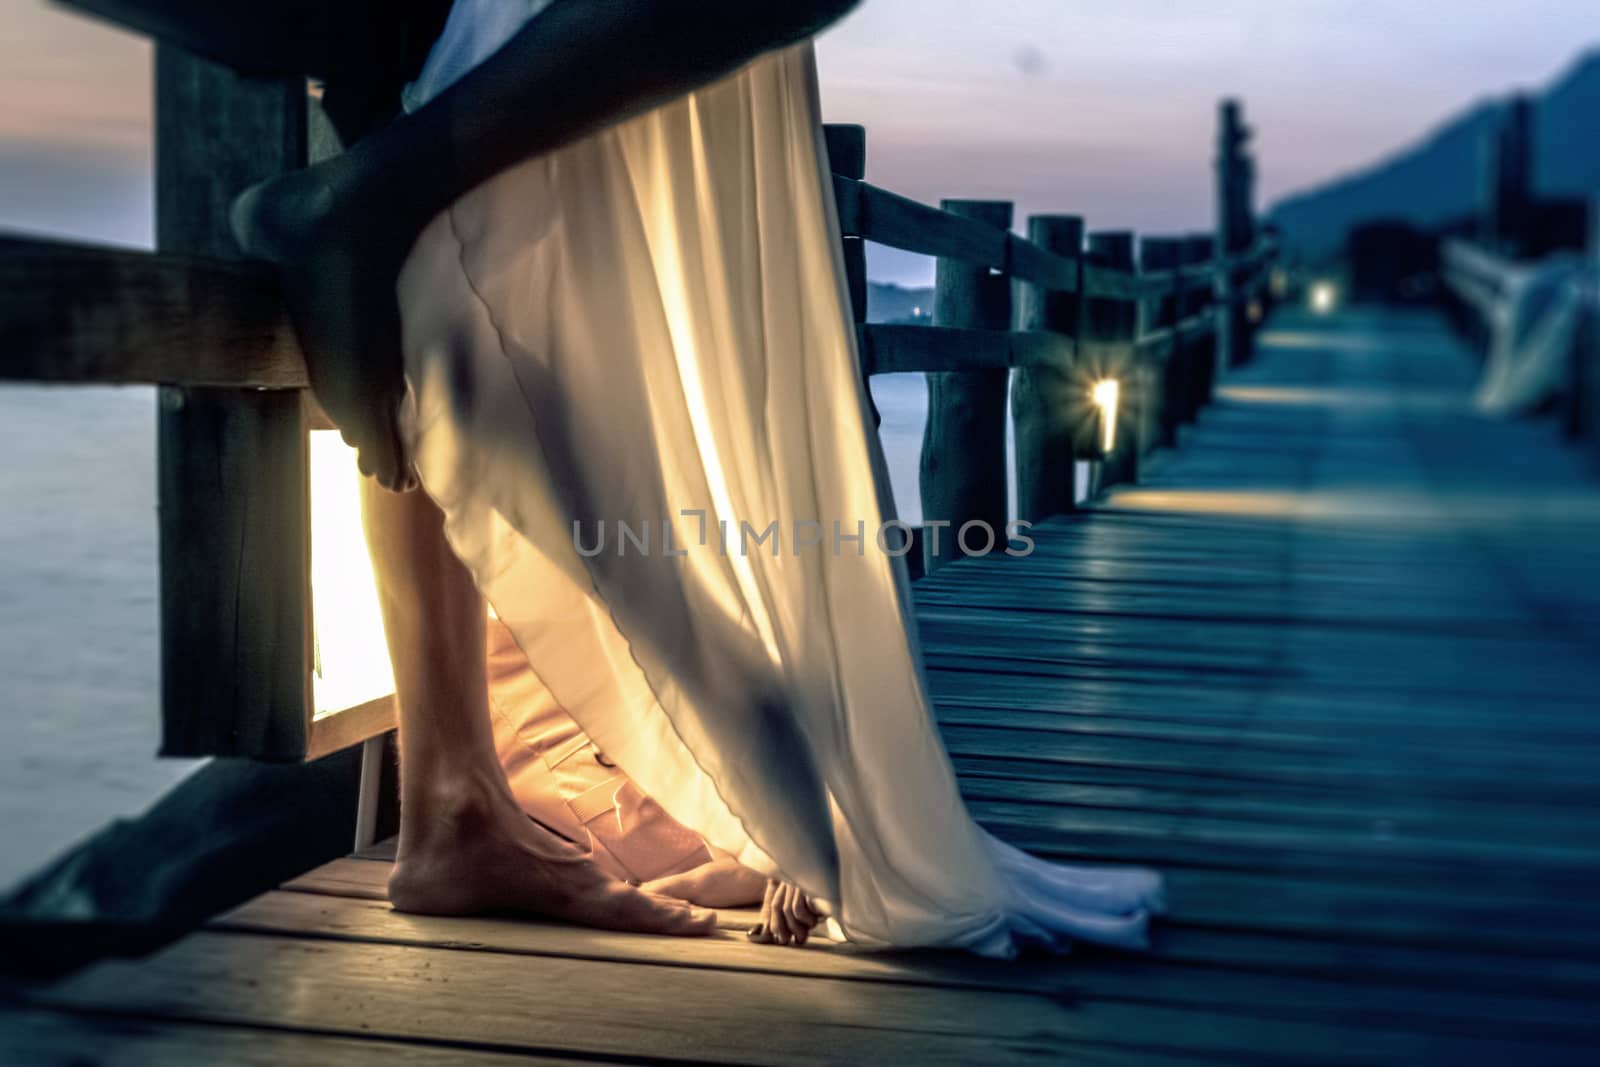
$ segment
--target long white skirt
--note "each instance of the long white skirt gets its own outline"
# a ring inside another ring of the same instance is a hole
[[[1034,859],[991,838],[969,818],[929,709],[902,561],[879,548],[876,535],[894,511],[858,368],[821,133],[813,51],[806,44],[764,57],[720,83],[494,178],[437,218],[418,240],[399,283],[418,475],[446,515],[448,538],[542,681],[605,753],[678,819],[748,865],[825,900],[848,938],[867,945],[954,946],[1003,957],[1025,942],[1060,948],[1075,939],[1139,947],[1160,881],[1146,870],[1065,868]],[[493,49],[459,47],[472,20],[454,17],[438,52],[482,56]]]

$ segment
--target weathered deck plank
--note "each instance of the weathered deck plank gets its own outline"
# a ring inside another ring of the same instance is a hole
[[[1469,409],[1473,363],[1426,318],[1352,317],[1330,325],[1281,320],[1183,443],[1094,511],[1042,527],[1031,559],[954,562],[916,586],[932,696],[973,813],[1001,836],[1062,860],[1147,862],[1168,872],[1172,910],[1147,957],[1085,951],[1071,958],[997,963],[941,954],[870,954],[838,946],[799,951],[750,946],[736,930],[692,943],[487,919],[414,919],[384,904],[382,859],[347,859],[310,873],[145,962],[108,964],[29,998],[49,1008],[16,1038],[28,1052],[62,1059],[119,1040],[126,1060],[323,1058],[325,1049],[399,1063],[471,1055],[488,1064],[511,1052],[640,1063],[872,1061],[907,1062],[1586,1062],[1600,1035],[1600,836],[1592,832],[1600,795],[1593,694],[1600,667],[1600,491],[1540,426],[1487,423]]]

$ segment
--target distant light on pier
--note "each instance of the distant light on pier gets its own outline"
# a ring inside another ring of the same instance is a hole
[[[1308,296],[1308,301],[1311,311],[1319,315],[1326,315],[1331,313],[1336,309],[1339,298],[1338,286],[1333,282],[1326,280],[1318,280],[1311,285]]]

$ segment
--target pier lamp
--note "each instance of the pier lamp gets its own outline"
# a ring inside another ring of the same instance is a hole
[[[1121,385],[1118,379],[1107,377],[1095,381],[1088,391],[1090,415],[1093,432],[1081,435],[1078,459],[1103,460],[1116,450],[1118,422],[1121,403]]]
[[[1338,286],[1333,281],[1326,279],[1318,279],[1311,284],[1308,294],[1308,303],[1311,311],[1318,315],[1329,315],[1336,309],[1339,299],[1339,293]]]
[[[361,516],[360,477],[355,453],[335,430],[311,429],[308,449],[311,523],[310,572],[313,641],[311,653],[310,706],[313,732],[336,716],[362,714],[377,716],[387,711],[394,685],[372,565],[367,550]]]

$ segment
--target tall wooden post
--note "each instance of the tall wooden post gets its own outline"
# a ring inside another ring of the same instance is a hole
[[[299,760],[306,750],[304,704],[311,610],[303,583],[285,578],[306,574],[308,554],[308,483],[300,393],[199,388],[162,388],[158,420],[163,720],[164,755],[233,755]],[[158,250],[228,259],[239,258],[226,222],[232,197],[254,182],[303,165],[306,158],[306,88],[303,80],[250,80],[161,44],[156,51],[156,226]]]
[[[866,167],[866,131],[863,126],[847,124],[828,124],[824,127],[830,170],[835,174],[857,180],[864,180]],[[854,320],[858,325],[866,322],[868,314],[868,282],[864,239],[854,236],[844,236],[842,240],[843,259]]]
[[[1185,341],[1184,346],[1192,387],[1188,394],[1189,403],[1185,411],[1185,421],[1194,422],[1201,408],[1211,401],[1218,372],[1217,334],[1213,331]],[[1185,267],[1202,266],[1212,260],[1215,253],[1215,239],[1210,235],[1190,235],[1182,240],[1181,264]],[[1214,298],[1214,291],[1210,286],[1186,284],[1181,318],[1185,319],[1205,312]]]
[[[832,173],[859,181],[865,179],[866,163],[866,131],[864,126],[852,124],[825,124],[824,129],[830,169]],[[856,236],[844,236],[841,240],[843,261],[854,323],[859,327],[868,321],[869,300],[865,240]],[[877,409],[868,378],[863,385],[875,426],[881,425],[881,414]]]
[[[925,556],[928,571],[958,555],[957,536],[963,524],[975,521],[988,523],[1002,548],[1008,508],[1005,450],[1006,401],[1009,371],[998,370],[927,373],[929,405],[920,466],[920,492],[925,524],[950,523],[949,529],[929,529]],[[1008,330],[1012,309],[1009,278],[960,260],[937,259],[934,325],[954,328]],[[1005,229],[1011,226],[1013,209],[1009,202],[947,200],[941,205],[946,211]],[[986,539],[975,535],[970,541],[976,548]]]
[[[1588,230],[1587,253],[1590,263],[1590,271],[1582,283],[1586,292],[1585,312],[1580,319],[1577,335],[1570,349],[1569,384],[1564,431],[1568,440],[1581,441],[1588,437],[1592,457],[1600,462],[1600,321],[1596,321],[1600,305],[1600,197],[1592,197],[1588,203]]]
[[[1173,448],[1178,444],[1178,426],[1183,421],[1188,385],[1180,339],[1176,339],[1159,367],[1159,398],[1157,402],[1155,441],[1162,447]],[[1140,265],[1143,272],[1152,273],[1177,270],[1181,261],[1181,241],[1171,238],[1146,237],[1140,243]],[[1180,321],[1182,306],[1182,279],[1175,278],[1169,290],[1152,298],[1146,310],[1146,325],[1149,330],[1174,327]]]
[[[1228,368],[1245,362],[1249,357],[1250,325],[1237,271],[1231,265],[1231,259],[1249,250],[1255,238],[1253,205],[1254,163],[1245,148],[1252,134],[1243,122],[1241,106],[1237,100],[1227,99],[1220,103],[1217,137],[1216,172],[1216,214],[1215,245],[1218,261],[1215,284],[1216,310],[1215,366],[1212,377]]]
[[[1115,345],[1115,355],[1102,365],[1088,367],[1091,379],[1111,378],[1119,383],[1119,404],[1117,441],[1113,452],[1102,462],[1099,475],[1101,488],[1123,482],[1137,482],[1138,474],[1140,410],[1143,402],[1135,342],[1138,328],[1138,304],[1128,300],[1088,299],[1085,303],[1083,337],[1087,339]],[[1115,269],[1132,271],[1134,267],[1134,234],[1126,231],[1106,231],[1089,234],[1088,253],[1090,261]]]
[[[1018,518],[1034,523],[1075,508],[1074,440],[1085,414],[1082,381],[1074,368],[1032,366],[1019,368],[1013,373],[1012,401],[1016,455],[1016,493]],[[1082,302],[1078,294],[1048,290],[1034,284],[1017,285],[1017,328],[1025,331],[1052,331],[1077,337],[1081,328]],[[1076,261],[1080,283],[1082,274],[1084,222],[1075,216],[1031,216],[1028,222],[1028,240],[1060,256]]]
[[[1484,154],[1480,239],[1486,246],[1508,256],[1519,257],[1529,254],[1533,209],[1533,105],[1527,94],[1517,94],[1502,107],[1488,134]]]

